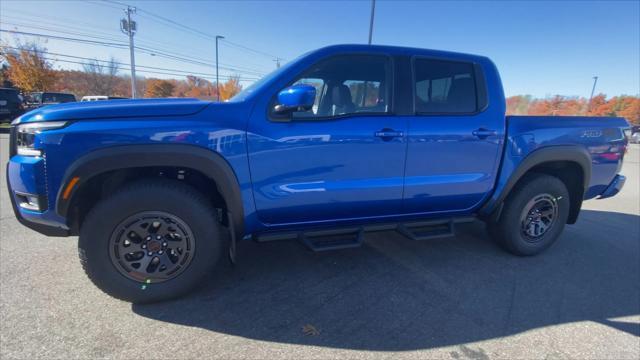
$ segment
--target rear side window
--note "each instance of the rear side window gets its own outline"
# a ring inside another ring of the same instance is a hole
[[[456,114],[475,113],[478,109],[476,82],[473,63],[423,59],[415,59],[414,63],[415,85],[415,112],[419,114]]]

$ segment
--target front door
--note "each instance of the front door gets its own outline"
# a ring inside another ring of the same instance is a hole
[[[332,57],[313,65],[291,84],[310,84],[316,88],[316,101],[311,111],[294,113],[287,122],[272,118],[268,111],[254,111],[248,129],[249,162],[258,217],[263,223],[275,225],[281,224],[325,222],[341,219],[354,219],[366,217],[397,214],[401,212],[406,144],[405,139],[407,118],[396,118],[391,113],[392,75],[390,58],[378,55],[346,55]]]

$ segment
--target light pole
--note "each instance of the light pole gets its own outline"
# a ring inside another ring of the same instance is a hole
[[[587,112],[590,112],[591,108],[591,104],[594,93],[596,86],[598,78],[598,76],[595,76],[593,77],[594,81],[591,93],[588,104]]]
[[[370,24],[369,29],[368,44],[371,45],[372,41],[372,34],[374,21],[375,7],[375,0],[372,0],[371,3],[371,7]]]
[[[131,95],[134,100],[136,97],[136,83],[135,66],[134,43],[133,37],[137,30],[136,22],[131,20],[131,14],[136,12],[136,8],[128,6],[125,11],[127,18],[121,20],[121,31],[129,36],[130,57],[131,79]]]
[[[217,97],[217,101],[220,102],[220,95],[219,78],[218,59],[218,42],[220,39],[224,39],[224,36],[216,35],[215,38],[216,58],[216,83]]]

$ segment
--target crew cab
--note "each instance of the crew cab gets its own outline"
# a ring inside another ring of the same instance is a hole
[[[315,251],[360,246],[367,231],[396,230],[415,241],[452,236],[458,222],[485,220],[490,236],[515,255],[534,255],[551,246],[567,224],[576,223],[583,200],[613,196],[622,188],[626,178],[619,174],[626,150],[629,125],[623,118],[505,116],[505,97],[497,69],[487,57],[448,52],[388,46],[336,45],[310,52],[280,68],[222,104],[191,99],[151,99],[59,104],[35,109],[12,122],[8,187],[16,216],[22,224],[49,236],[79,236],[80,261],[91,280],[109,295],[132,302],[152,302],[178,296],[193,288],[227,251],[233,261],[238,240],[266,241],[296,238]]]

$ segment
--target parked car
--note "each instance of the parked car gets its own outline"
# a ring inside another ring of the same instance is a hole
[[[94,96],[84,96],[81,98],[81,102],[94,101],[117,100],[122,99],[128,99],[124,97],[108,96],[98,96],[92,95]]]
[[[198,284],[226,250],[234,260],[236,241],[298,239],[315,251],[360,246],[365,232],[394,229],[416,241],[452,236],[458,223],[480,219],[487,223],[490,236],[508,251],[517,255],[535,255],[554,244],[566,224],[575,224],[584,199],[613,197],[622,188],[626,178],[619,173],[627,144],[628,123],[622,118],[596,117],[505,116],[505,98],[496,66],[486,57],[448,52],[385,46],[338,45],[315,50],[282,67],[222,104],[191,99],[150,99],[95,102],[49,106],[27,113],[14,122],[11,132],[11,157],[8,167],[8,187],[17,219],[24,225],[50,236],[79,236],[79,258],[89,278],[108,295],[136,303],[168,299],[183,294]]]
[[[0,122],[8,122],[20,115],[25,111],[22,104],[22,99],[20,95],[18,90],[10,88],[0,88]]]
[[[28,109],[32,109],[47,105],[55,104],[72,102],[76,102],[76,97],[72,94],[67,93],[47,92],[34,92],[29,94],[25,100]]]

